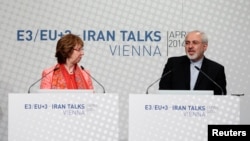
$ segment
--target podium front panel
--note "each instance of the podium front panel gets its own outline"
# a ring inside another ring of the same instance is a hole
[[[208,127],[209,124],[240,124],[240,101],[238,97],[231,96],[197,95],[175,95],[153,94],[148,95],[142,94],[129,94],[129,141],[197,141],[195,140],[203,141],[207,141],[207,137]]]
[[[8,141],[81,141],[85,140],[94,141],[117,141],[119,138],[119,124],[118,126],[119,118],[118,101],[119,99],[117,94],[72,94],[74,93],[66,94],[49,94],[41,93],[39,94],[9,94],[9,110]]]

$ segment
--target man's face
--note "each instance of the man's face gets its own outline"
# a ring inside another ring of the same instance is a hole
[[[207,44],[203,43],[202,42],[201,34],[196,32],[192,32],[188,34],[185,39],[185,51],[190,60],[194,61],[194,62],[199,60],[204,56],[204,52],[205,52],[207,48]]]

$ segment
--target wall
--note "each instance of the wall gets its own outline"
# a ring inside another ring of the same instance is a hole
[[[85,54],[82,60],[79,64],[90,70],[91,74],[100,82],[104,85],[107,93],[117,93],[120,97],[120,140],[127,140],[128,132],[128,93],[138,93],[145,94],[147,87],[154,81],[160,77],[163,68],[168,58],[172,56],[183,55],[184,49],[182,45],[184,36],[187,31],[197,29],[205,31],[208,35],[209,39],[209,45],[206,56],[224,65],[226,70],[228,94],[237,93],[243,93],[249,95],[249,66],[250,18],[249,14],[250,4],[249,0],[163,0],[153,1],[131,0],[124,1],[110,0],[105,1],[99,0],[88,1],[84,0],[76,0],[72,1],[62,0],[24,0],[20,1],[12,0],[2,0],[0,5],[1,9],[0,46],[0,90],[1,94],[0,99],[0,140],[7,141],[8,117],[8,93],[22,93],[27,92],[30,85],[41,77],[41,71],[46,68],[56,63],[54,55],[56,43],[60,36],[69,32],[77,34],[85,40]],[[153,94],[157,92],[158,82],[149,89],[149,93]],[[94,83],[95,91],[102,93],[102,88],[96,83]],[[39,83],[31,88],[31,92],[35,92],[39,87]]]

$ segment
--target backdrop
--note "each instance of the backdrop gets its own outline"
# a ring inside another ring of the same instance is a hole
[[[85,54],[82,60],[79,64],[90,70],[91,74],[105,87],[106,93],[115,93],[120,96],[120,134],[120,140],[127,140],[128,134],[128,97],[129,93],[138,93],[145,94],[148,86],[160,77],[165,64],[169,57],[174,56],[184,55],[183,40],[186,32],[197,29],[208,33],[209,45],[206,56],[224,65],[226,73],[228,94],[237,93],[242,93],[249,95],[250,90],[249,83],[249,70],[250,15],[250,0],[152,0],[148,1],[138,0],[129,0],[125,1],[111,0],[94,0],[90,1],[84,0],[45,0],[41,1],[37,0],[1,0],[0,5],[1,9],[0,46],[0,90],[1,94],[0,99],[0,141],[7,141],[8,133],[8,93],[24,93],[28,91],[29,86],[41,77],[41,73],[43,69],[55,64],[56,60],[54,56],[56,43],[61,36],[68,33],[73,33],[79,35],[85,42]],[[158,88],[158,82],[149,89],[149,94],[156,93]],[[94,82],[95,91],[102,93],[102,87]],[[31,88],[31,92],[35,92],[39,87],[39,83]]]

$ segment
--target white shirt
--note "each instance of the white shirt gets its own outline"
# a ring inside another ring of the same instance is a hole
[[[199,70],[198,70],[194,67],[197,66],[199,68],[201,68],[202,63],[203,59],[203,58],[200,60],[195,62],[191,61],[190,62],[190,90],[193,90],[197,79],[198,78]]]

